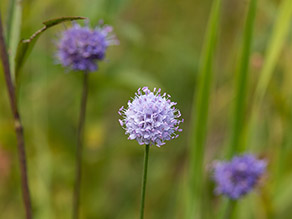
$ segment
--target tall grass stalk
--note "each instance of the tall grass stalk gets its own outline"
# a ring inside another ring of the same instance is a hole
[[[230,158],[236,154],[244,150],[245,146],[244,132],[245,122],[246,121],[245,117],[247,101],[248,91],[249,65],[250,61],[250,57],[253,35],[254,25],[255,21],[257,4],[257,0],[250,0],[245,24],[243,36],[243,40],[237,71],[236,78],[234,106],[232,117],[232,121],[230,143],[227,149],[227,157]],[[235,211],[236,201],[229,200],[226,202],[222,202],[220,208],[220,212],[224,212],[219,218],[226,219],[231,219],[236,217]]]
[[[243,138],[244,137],[245,117],[247,101],[248,90],[247,89],[248,85],[249,71],[250,56],[252,43],[254,24],[256,15],[257,0],[250,0],[247,15],[244,31],[243,40],[237,73],[236,78],[234,110],[233,114],[231,132],[231,136],[230,143],[227,154],[229,158],[240,151],[243,150],[245,142]]]
[[[188,218],[202,218],[203,210],[203,190],[204,176],[203,172],[204,152],[205,141],[207,129],[209,99],[213,75],[213,61],[216,45],[216,43],[220,13],[221,0],[214,0],[209,18],[205,41],[203,48],[199,72],[198,87],[195,91],[192,114],[190,141],[190,198],[187,215]]]
[[[17,139],[18,151],[19,163],[20,167],[22,191],[26,217],[28,219],[32,219],[32,213],[30,193],[28,181],[28,178],[25,147],[24,136],[24,132],[18,108],[17,103],[14,84],[12,80],[11,71],[11,67],[9,63],[9,58],[8,53],[5,42],[1,16],[0,12],[0,52],[4,74],[6,84],[8,92],[11,108],[14,119],[15,130]]]
[[[256,88],[251,118],[249,122],[249,139],[251,136],[254,132],[253,128],[265,94],[270,80],[271,80],[273,72],[275,68],[282,49],[284,45],[287,36],[291,27],[292,9],[292,5],[291,0],[283,0],[281,4],[279,9],[279,13],[273,29],[271,38],[268,44],[268,48],[266,54],[264,64],[260,73],[260,76],[258,84]]]
[[[292,9],[292,5],[291,0],[283,0],[280,6],[279,12],[272,34],[267,51],[266,56],[262,70],[260,76],[259,82],[257,86],[256,93],[256,99],[258,103],[262,103],[261,102],[266,91],[274,69],[275,69],[276,63],[280,55],[280,53],[284,45],[287,36],[291,27]]]
[[[86,110],[88,95],[88,83],[89,73],[84,71],[83,88],[81,100],[80,109],[79,121],[77,133],[76,158],[75,177],[75,181],[73,197],[73,219],[78,219],[79,217],[79,213],[80,197],[81,189],[82,167],[83,148],[84,134],[84,129]]]

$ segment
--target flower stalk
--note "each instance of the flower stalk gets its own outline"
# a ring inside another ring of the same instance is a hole
[[[59,63],[64,67],[74,71],[80,71],[84,72],[83,89],[81,100],[80,112],[77,133],[76,156],[75,182],[73,194],[73,211],[72,213],[73,219],[79,219],[80,192],[81,188],[82,168],[83,141],[84,135],[84,129],[86,110],[88,91],[88,83],[89,73],[98,70],[98,61],[102,61],[105,57],[106,49],[111,45],[117,45],[118,41],[115,36],[111,33],[113,29],[111,26],[101,24],[93,29],[88,26],[89,20],[87,24],[84,28],[75,22],[72,27],[64,31],[57,46],[58,50],[56,55]]]
[[[168,141],[177,138],[182,130],[179,126],[184,120],[180,118],[181,114],[179,110],[174,107],[178,104],[170,100],[170,95],[165,93],[161,94],[161,89],[154,88],[152,92],[148,87],[138,88],[132,101],[128,101],[128,108],[121,107],[118,112],[122,119],[119,119],[120,124],[125,130],[125,134],[129,135],[128,140],[136,140],[141,145],[145,145],[144,168],[142,182],[141,200],[140,219],[144,218],[145,195],[147,179],[148,160],[150,144],[159,147],[165,144],[165,141]]]
[[[142,181],[141,198],[141,202],[140,215],[140,219],[143,219],[144,217],[145,198],[146,187],[147,181],[147,175],[148,165],[149,149],[150,146],[148,145],[146,145],[145,150],[144,159],[143,176]]]
[[[17,140],[19,161],[21,177],[22,193],[25,209],[26,219],[32,219],[32,213],[30,193],[29,187],[28,180],[26,157],[24,137],[24,132],[18,108],[17,103],[14,84],[13,84],[11,76],[11,71],[9,63],[9,58],[7,50],[5,43],[2,23],[1,16],[0,12],[0,52],[4,74],[6,84],[7,88],[12,112],[14,119],[14,123]]]
[[[84,72],[83,87],[80,109],[79,122],[77,132],[77,137],[76,154],[75,181],[74,191],[73,198],[73,219],[78,219],[79,217],[80,194],[81,181],[82,175],[82,164],[83,150],[84,130],[86,111],[88,92],[88,82],[89,74],[88,72]]]
[[[233,219],[235,216],[235,209],[237,201],[232,200],[228,200],[227,206],[225,214],[224,219]]]

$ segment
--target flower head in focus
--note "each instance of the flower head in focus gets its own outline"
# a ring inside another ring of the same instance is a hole
[[[126,130],[125,134],[129,135],[128,139],[133,140],[137,140],[140,145],[146,144],[147,145],[155,145],[159,147],[165,143],[165,141],[173,139],[178,137],[177,133],[183,130],[179,128],[179,124],[184,120],[180,119],[181,115],[180,111],[174,107],[177,103],[169,101],[170,96],[165,93],[161,95],[161,89],[156,90],[156,88],[154,88],[153,92],[148,89],[148,86],[143,88],[139,88],[132,101],[128,101],[128,108],[124,110],[124,107],[120,108],[119,113],[124,118],[119,120],[122,127]]]
[[[105,25],[100,25],[92,29],[87,25],[83,27],[76,23],[73,23],[73,26],[63,32],[57,46],[58,47],[57,56],[59,63],[68,68],[72,70],[79,71],[92,72],[98,69],[97,61],[103,60],[105,56],[106,50],[108,46],[118,44],[118,41],[112,33],[113,27]]]
[[[266,161],[257,159],[256,157],[250,154],[246,154],[241,156],[236,156],[229,162],[219,162],[215,163],[214,168],[214,179],[217,185],[215,191],[217,194],[221,194],[225,195],[231,199],[235,200],[240,198],[244,195],[248,193],[257,185],[259,180],[261,176],[265,173],[267,164]]]

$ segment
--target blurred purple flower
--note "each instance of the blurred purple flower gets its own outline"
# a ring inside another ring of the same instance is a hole
[[[260,178],[266,170],[267,165],[266,161],[255,158],[255,156],[248,154],[240,156],[236,156],[229,162],[219,162],[215,163],[214,168],[214,179],[217,185],[215,192],[218,194],[222,194],[227,196],[231,199],[235,200],[240,198],[244,195],[250,192],[257,184]]]
[[[106,50],[109,45],[118,44],[118,40],[111,33],[113,29],[111,26],[106,25],[102,26],[100,25],[93,29],[89,28],[88,25],[81,27],[78,23],[73,23],[73,26],[63,32],[58,44],[57,58],[60,64],[72,70],[79,71],[84,71],[89,72],[96,71],[98,68],[97,61],[104,59]]]
[[[181,133],[182,129],[179,129],[179,125],[184,119],[180,120],[181,114],[179,110],[175,108],[176,103],[169,100],[170,96],[165,93],[161,96],[161,89],[156,90],[155,87],[152,93],[147,87],[139,88],[132,101],[128,101],[128,110],[123,107],[119,110],[119,114],[123,116],[123,120],[119,120],[122,127],[126,130],[125,134],[129,135],[128,139],[133,140],[133,139],[137,140],[140,145],[146,144],[147,145],[155,145],[159,147],[164,144],[166,140],[170,140],[178,137],[177,131]]]

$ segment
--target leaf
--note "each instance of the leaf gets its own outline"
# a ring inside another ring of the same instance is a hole
[[[62,17],[54,19],[51,19],[43,22],[44,25],[48,28],[63,22],[76,20],[81,19],[86,19],[86,17],[74,16],[70,16],[72,17]]]
[[[209,100],[213,75],[213,63],[216,46],[220,16],[221,0],[214,0],[213,3],[209,19],[207,31],[200,64],[198,83],[198,87],[194,96],[192,114],[190,144],[190,181],[191,185],[190,198],[187,215],[188,218],[203,218],[203,207],[207,205],[204,204],[203,191],[203,169],[205,141],[207,130]]]
[[[254,24],[256,13],[257,0],[250,0],[246,21],[244,32],[243,43],[237,73],[235,92],[235,101],[232,125],[231,129],[232,131],[230,144],[228,150],[228,157],[231,157],[234,153],[238,153],[244,146],[242,145],[243,129],[245,121],[245,114],[247,95],[248,78],[249,70],[250,53],[252,41],[253,34]]]
[[[9,53],[9,61],[11,68],[11,75],[13,79],[15,76],[14,67],[15,69],[15,61],[13,57],[15,57],[20,36],[21,25],[22,9],[22,1],[20,0],[11,0],[10,3],[7,20],[7,30],[6,41]]]
[[[84,17],[76,16],[73,16],[69,17],[64,17],[53,19],[43,22],[44,26],[33,34],[31,37],[25,40],[21,40],[18,45],[17,52],[15,58],[15,64],[16,62],[15,69],[15,79],[17,83],[19,76],[19,74],[20,70],[25,60],[28,56],[34,45],[41,34],[49,28],[61,23],[68,21],[70,21],[82,19],[87,19]]]
[[[292,7],[291,0],[284,0],[281,5],[279,14],[275,25],[273,30],[271,39],[268,45],[269,45],[267,52],[266,57],[259,81],[256,91],[256,101],[260,104],[265,93],[269,82],[272,76],[273,71],[275,67],[286,38],[290,28],[291,28]]]
[[[272,34],[267,51],[266,56],[262,70],[260,73],[260,77],[255,92],[255,97],[253,103],[252,115],[250,117],[248,126],[248,135],[247,137],[249,141],[250,149],[252,146],[251,142],[255,137],[255,133],[257,133],[257,117],[259,114],[261,105],[266,92],[274,70],[276,66],[281,51],[283,47],[287,36],[291,27],[292,7],[291,0],[285,0],[281,2],[278,16],[275,25],[273,29]],[[253,147],[260,147],[258,144]]]
[[[13,18],[15,11],[16,0],[10,0],[9,3],[8,12],[7,10],[6,26],[6,35],[5,39],[6,41],[6,45],[10,45],[9,44],[11,33],[12,26],[13,20]]]

